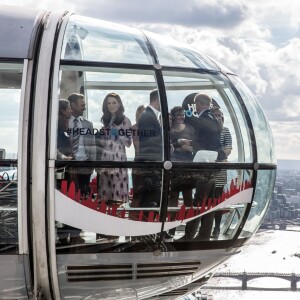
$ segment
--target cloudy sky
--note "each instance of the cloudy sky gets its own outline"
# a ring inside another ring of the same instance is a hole
[[[237,73],[253,92],[261,104],[270,123],[275,139],[277,159],[300,159],[300,23],[300,1],[290,0],[281,1],[265,0],[144,0],[79,0],[56,1],[42,0],[37,1],[25,0],[0,0],[0,4],[20,5],[50,9],[66,9],[82,15],[108,20],[134,26],[161,34],[171,36],[178,41],[189,44],[214,58]]]

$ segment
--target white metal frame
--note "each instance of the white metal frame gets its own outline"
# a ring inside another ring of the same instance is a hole
[[[35,298],[39,298],[40,294],[43,298],[48,299],[52,298],[49,280],[49,271],[47,247],[47,237],[50,233],[50,249],[52,240],[48,223],[46,225],[45,215],[45,211],[50,209],[49,205],[49,201],[47,201],[45,188],[49,188],[46,179],[48,153],[46,148],[48,135],[47,127],[47,123],[49,100],[49,84],[50,82],[52,57],[54,50],[54,40],[58,24],[66,13],[60,12],[48,14],[45,18],[45,25],[40,50],[36,77],[35,96],[34,110],[32,148],[32,204],[33,244],[34,266],[35,279],[34,286],[34,292]],[[54,291],[54,297],[60,300],[60,296]],[[50,260],[54,258],[51,255]],[[53,267],[53,263],[51,263],[51,268]],[[46,217],[49,219],[49,215]]]
[[[48,216],[49,220],[49,245],[50,267],[52,275],[52,282],[55,299],[60,299],[60,295],[57,269],[56,250],[56,239],[55,216],[55,191],[56,187],[55,174],[55,162],[57,155],[57,130],[59,95],[59,73],[61,53],[63,45],[65,30],[67,26],[69,19],[72,14],[68,13],[63,19],[60,29],[56,47],[56,52],[54,62],[52,85],[51,97],[50,102],[50,112],[49,127],[50,131],[49,152],[49,159],[48,182],[48,204],[49,212]]]

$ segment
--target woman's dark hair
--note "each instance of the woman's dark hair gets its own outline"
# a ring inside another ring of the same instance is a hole
[[[58,128],[61,128],[66,129],[67,125],[67,121],[65,117],[62,112],[64,110],[69,106],[70,106],[70,102],[68,100],[64,99],[60,99],[59,101],[58,118]]]
[[[179,106],[176,106],[172,108],[170,112],[173,118],[179,113],[181,112],[185,112],[184,111],[183,107]]]
[[[64,99],[60,99],[59,102],[59,114],[61,114],[61,111],[66,109],[70,104],[70,102],[68,100]]]
[[[107,106],[108,98],[111,97],[112,97],[116,99],[120,106],[117,112],[116,113],[116,118],[114,121],[114,122],[116,125],[120,125],[123,121],[125,117],[124,114],[125,109],[124,108],[123,104],[119,95],[115,93],[108,93],[104,99],[102,109],[103,115],[101,119],[102,123],[106,126],[108,126],[111,120],[112,116],[108,109],[108,104]]]

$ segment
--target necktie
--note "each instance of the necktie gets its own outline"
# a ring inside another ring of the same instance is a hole
[[[79,145],[79,137],[80,139],[79,130],[79,120],[75,118],[73,121],[74,125],[73,127],[73,131],[72,148],[73,154],[76,155],[78,151]]]
[[[161,114],[160,111],[157,115],[157,117],[160,127],[162,127],[162,123]]]

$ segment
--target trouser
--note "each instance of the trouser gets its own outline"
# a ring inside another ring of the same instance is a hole
[[[74,169],[70,170],[70,171],[65,173],[65,179],[67,180],[68,184],[67,190],[68,188],[69,190],[69,186],[72,180],[73,181],[75,182],[76,190],[76,192],[79,188],[80,190],[81,195],[85,195],[87,192],[87,186],[89,186],[90,180],[90,174],[77,174]],[[66,224],[62,224],[62,227],[58,227],[57,230],[57,235],[60,240],[63,239],[67,239],[70,234],[70,238],[73,237],[77,237],[80,235],[81,229],[76,228]],[[61,184],[61,180],[57,180],[57,188],[60,188]]]
[[[138,188],[140,202],[140,206],[143,207],[158,207],[160,206],[161,194],[161,182],[162,178],[161,176],[161,172],[157,172],[154,170],[148,170],[142,175],[142,179]]]
[[[199,218],[197,218],[187,223],[185,229],[185,240],[192,240],[197,233],[197,239],[209,239],[213,225],[214,217],[214,211]],[[194,206],[198,206],[205,205],[206,201],[209,197],[214,198],[214,178],[215,172],[211,171],[213,172],[208,173],[203,177],[199,178],[196,183],[196,191],[194,199]],[[201,222],[200,230],[198,229]]]

